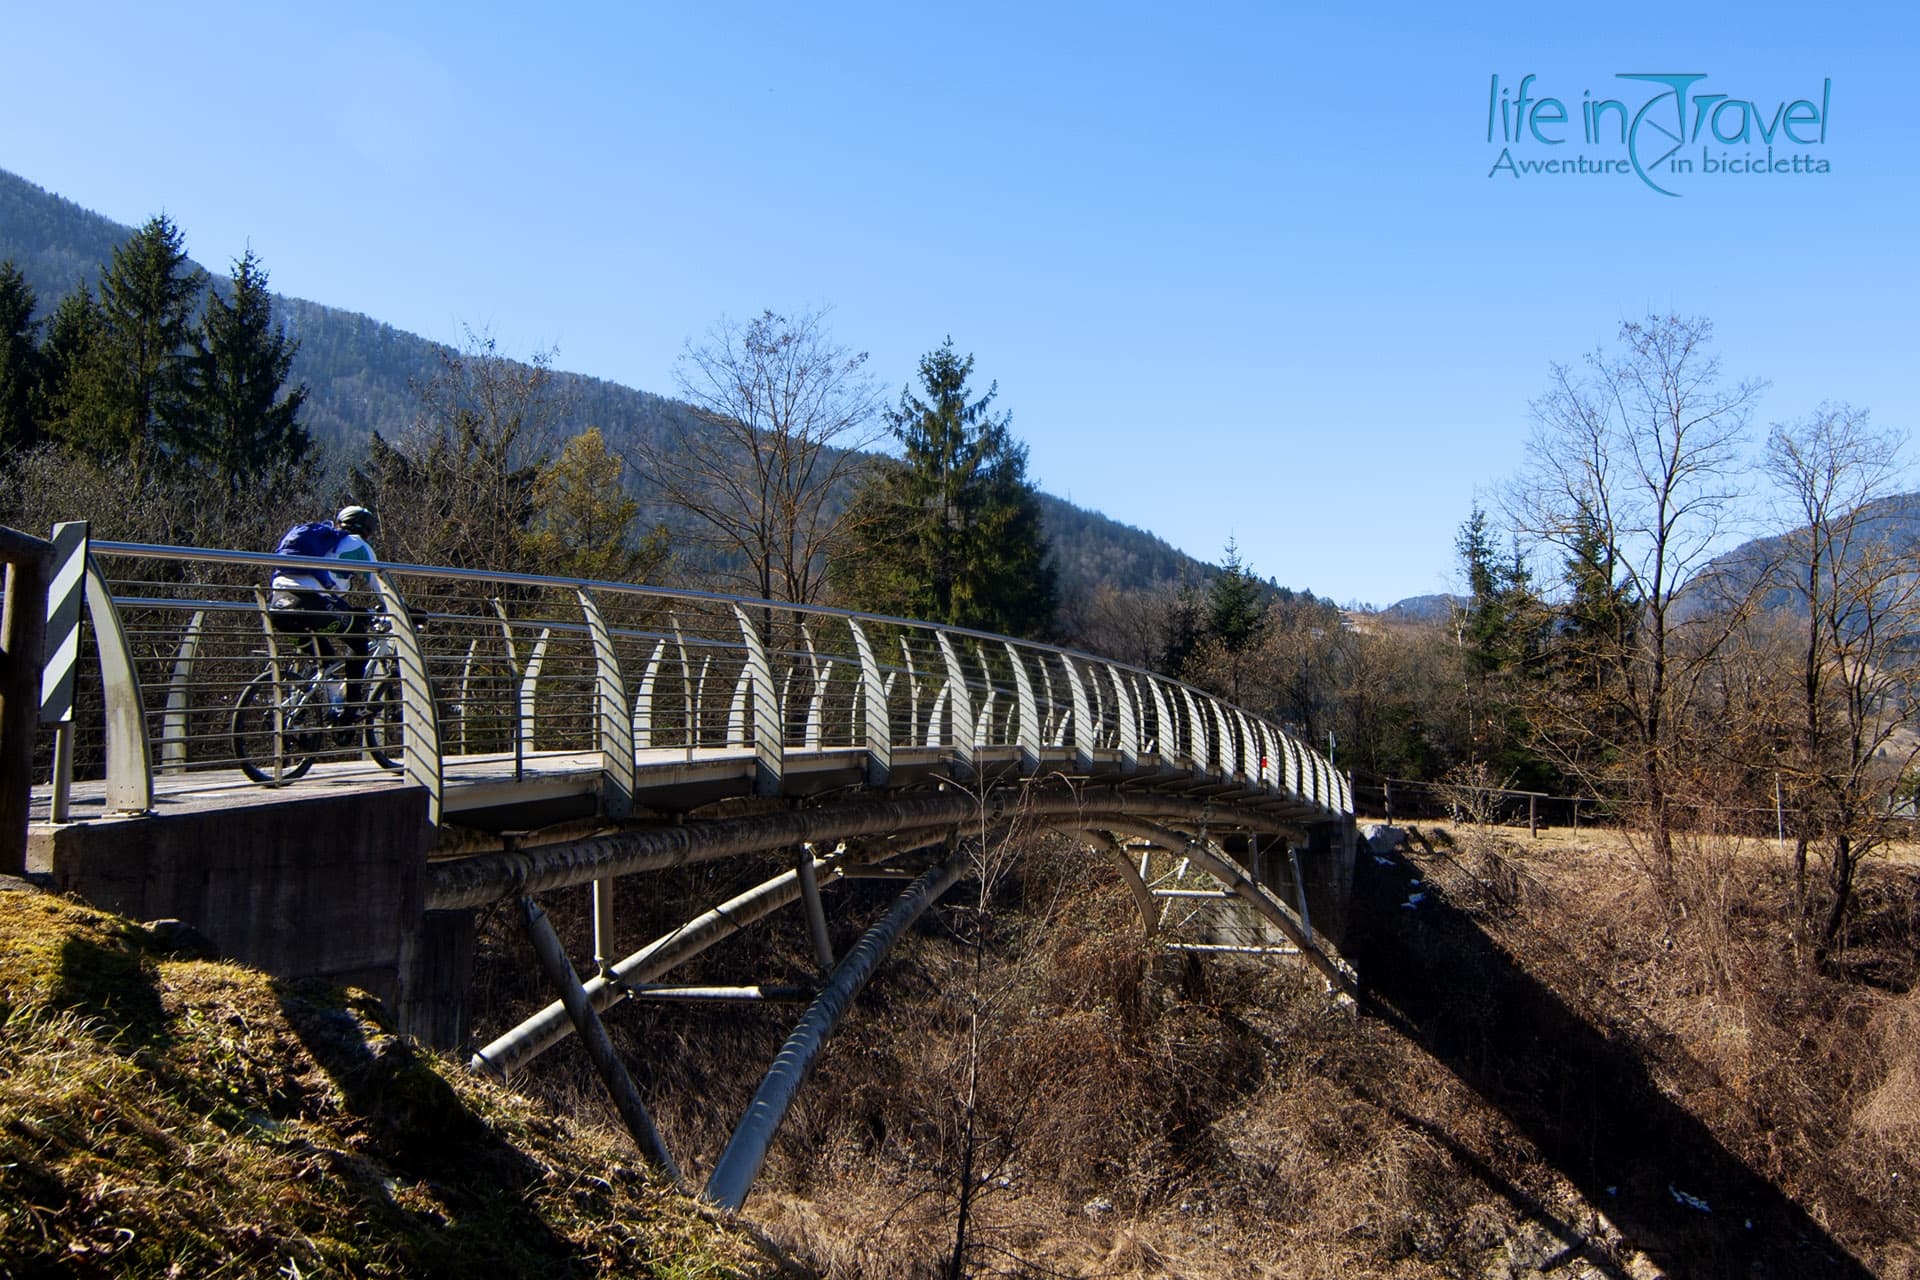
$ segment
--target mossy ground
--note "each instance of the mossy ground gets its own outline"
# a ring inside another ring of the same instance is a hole
[[[527,1101],[417,1052],[385,1026],[379,1005],[359,992],[276,982],[248,969],[170,952],[165,942],[142,927],[43,893],[0,891],[0,1276],[757,1276],[777,1273],[767,1256],[647,1175],[621,1137],[545,1114]]]

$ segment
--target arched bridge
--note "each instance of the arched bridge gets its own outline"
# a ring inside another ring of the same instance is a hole
[[[641,1146],[666,1169],[675,1167],[608,1041],[599,1014],[622,999],[799,999],[807,1008],[706,1185],[708,1198],[738,1207],[792,1093],[859,986],[913,919],[1018,828],[1065,833],[1090,851],[1089,868],[1124,878],[1152,943],[1206,953],[1297,957],[1344,985],[1335,947],[1352,877],[1351,788],[1327,760],[1280,727],[1175,679],[1084,653],[924,622],[640,585],[405,564],[378,564],[369,575],[386,623],[358,701],[269,626],[263,581],[284,556],[94,541],[73,524],[55,530],[27,868],[103,906],[141,918],[185,918],[228,954],[278,973],[350,980],[391,998],[409,1031],[446,1047],[464,1042],[475,910],[515,901],[559,1000],[475,1053],[474,1066],[505,1076],[568,1035],[580,1033]],[[616,881],[692,862],[775,853],[787,869],[620,959],[614,946]],[[710,945],[792,903],[805,912],[821,976],[805,988],[674,986],[671,971]],[[859,877],[900,877],[903,894],[843,955],[831,946],[826,889]],[[592,958],[576,968],[536,899],[571,886],[592,886]],[[7,698],[10,752],[20,754],[15,698]]]

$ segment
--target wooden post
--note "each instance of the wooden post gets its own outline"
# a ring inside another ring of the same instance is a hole
[[[25,871],[33,750],[40,709],[42,648],[45,626],[47,578],[51,566],[52,546],[39,539],[5,529],[7,536],[0,546],[7,559],[3,613],[0,617],[0,644],[4,649],[4,666],[0,668],[0,873],[19,875]]]
[[[1537,838],[1537,795],[1529,794],[1529,832],[1530,838]]]
[[[1393,811],[1391,785],[1391,779],[1383,779],[1383,801],[1386,824],[1390,826],[1393,822]]]

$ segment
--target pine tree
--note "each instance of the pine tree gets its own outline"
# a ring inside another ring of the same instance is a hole
[[[46,325],[39,352],[39,379],[32,415],[44,434],[73,443],[85,438],[87,424],[96,420],[102,408],[93,401],[96,388],[89,377],[101,329],[101,316],[89,290],[83,286],[62,298]]]
[[[84,359],[71,371],[67,395],[69,414],[62,428],[69,444],[98,457],[126,456],[145,466],[160,462],[186,429],[187,364],[193,311],[205,285],[205,274],[187,260],[180,231],[164,214],[153,217],[116,251],[101,278],[98,299],[99,330]]]
[[[1235,539],[1229,538],[1221,572],[1212,582],[1207,597],[1207,632],[1229,651],[1237,652],[1247,647],[1255,637],[1264,611],[1261,586],[1242,562]]]
[[[1619,574],[1599,520],[1588,510],[1576,515],[1563,566],[1568,595],[1560,610],[1554,646],[1560,678],[1587,695],[1597,694],[1620,668],[1635,639],[1636,611],[1630,591],[1618,582]]]
[[[967,396],[974,359],[957,355],[950,340],[920,360],[920,378],[925,400],[906,389],[886,418],[904,453],[901,464],[879,468],[856,494],[850,549],[839,558],[837,576],[846,595],[863,608],[1023,636],[1041,633],[1051,626],[1057,603],[1055,576],[1048,559],[1036,488],[1026,479],[1026,448],[1011,436],[1009,416],[989,413],[998,384],[974,401]]]
[[[1503,558],[1494,544],[1485,512],[1476,505],[1456,537],[1456,547],[1468,580],[1469,596],[1462,621],[1462,641],[1469,674],[1484,679],[1500,672],[1522,668],[1538,657],[1544,638],[1546,615],[1525,563],[1516,552]]]
[[[38,433],[34,412],[40,378],[40,357],[35,340],[36,324],[32,316],[37,303],[33,290],[10,259],[0,263],[0,449],[8,450],[29,447],[37,441]]]
[[[1533,748],[1527,708],[1540,702],[1543,657],[1552,628],[1552,617],[1533,585],[1531,573],[1517,550],[1502,556],[1494,540],[1485,511],[1476,505],[1456,536],[1456,547],[1468,584],[1468,601],[1456,617],[1464,672],[1468,740],[1473,757],[1492,767],[1496,781],[1529,788],[1556,789],[1557,777],[1550,763]]]
[[[309,391],[303,383],[283,393],[298,344],[274,324],[266,274],[250,249],[234,265],[231,303],[212,291],[194,336],[186,384],[186,402],[175,424],[174,443],[179,460],[204,472],[230,501],[244,491],[288,475],[310,454],[311,440],[298,415]]]

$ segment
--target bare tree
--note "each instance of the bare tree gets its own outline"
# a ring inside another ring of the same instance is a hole
[[[1884,758],[1908,718],[1909,665],[1897,651],[1913,638],[1920,588],[1911,551],[1898,544],[1881,500],[1890,497],[1901,472],[1899,437],[1870,427],[1866,412],[1827,404],[1801,422],[1775,426],[1768,443],[1767,467],[1798,529],[1788,535],[1779,575],[1806,616],[1800,637],[1799,740],[1789,759],[1798,820],[1795,866],[1804,919],[1808,844],[1817,835],[1829,849],[1827,910],[1817,932],[1816,959],[1824,958],[1846,922],[1858,862],[1885,838],[1885,811],[1876,794],[1887,775],[1897,776],[1914,757],[1909,747],[1893,763]]]
[[[551,352],[537,352],[525,363],[501,354],[493,336],[468,330],[463,348],[442,350],[440,370],[417,390],[420,406],[413,424],[394,443],[373,435],[366,463],[353,471],[351,499],[375,506],[383,524],[379,550],[389,558],[500,569],[530,567],[526,531],[534,513],[534,486],[541,464],[551,452],[562,407],[552,389]]]
[[[1604,699],[1569,700],[1538,727],[1550,746],[1556,737],[1585,744],[1595,727],[1585,720],[1596,711],[1621,738],[1605,758],[1619,766],[1646,814],[1655,867],[1664,876],[1673,871],[1674,786],[1680,764],[1684,711],[1743,610],[1718,608],[1694,587],[1728,530],[1737,490],[1735,476],[1757,382],[1722,385],[1718,359],[1707,351],[1712,326],[1706,319],[1652,316],[1622,325],[1616,350],[1595,350],[1579,368],[1554,365],[1550,390],[1532,404],[1534,423],[1526,470],[1509,496],[1508,512],[1520,533],[1567,556],[1606,567],[1606,588],[1628,603],[1632,622],[1593,656],[1605,668]],[[1591,754],[1560,752],[1564,764],[1590,767]]]
[[[877,440],[877,394],[864,370],[868,357],[835,344],[826,330],[824,309],[788,318],[769,310],[742,325],[723,317],[698,347],[689,342],[676,370],[679,389],[696,411],[696,418],[637,446],[638,459],[669,501],[695,515],[705,527],[707,545],[744,561],[749,587],[763,598],[808,604],[821,593],[828,550],[843,530],[849,482],[864,460],[857,451]]]

